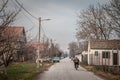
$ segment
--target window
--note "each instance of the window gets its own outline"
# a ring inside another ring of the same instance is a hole
[[[102,54],[102,58],[110,58],[110,52],[108,51],[103,51]]]
[[[95,51],[95,56],[98,56],[98,51]]]

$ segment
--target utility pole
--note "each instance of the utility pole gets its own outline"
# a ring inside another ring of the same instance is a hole
[[[38,34],[39,32],[38,37],[38,45],[37,58],[37,68],[41,67],[40,66],[40,41],[41,29],[41,17],[39,17],[39,30]]]
[[[50,39],[50,40],[50,57],[52,58],[53,51],[52,48],[53,50],[52,46],[53,48],[52,39]]]
[[[41,33],[41,22],[43,21],[47,21],[52,19],[43,19],[42,21],[40,16],[39,18],[39,28],[38,41],[38,46],[37,57],[37,61],[36,59],[37,64],[37,68],[41,67],[40,66],[40,60],[41,56],[40,51],[40,45],[41,35],[40,37]],[[41,65],[42,65],[42,64],[41,63]]]

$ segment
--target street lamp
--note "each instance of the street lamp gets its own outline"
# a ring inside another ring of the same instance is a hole
[[[40,37],[41,33],[41,22],[44,21],[48,21],[52,19],[44,19],[42,20],[40,16],[39,18],[39,28],[38,41],[38,45],[37,58],[36,60],[37,64],[37,68],[39,68],[40,64],[40,60],[39,60],[41,56],[40,53],[40,43],[41,35]]]

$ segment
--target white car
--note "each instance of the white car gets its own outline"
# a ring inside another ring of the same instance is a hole
[[[58,57],[54,57],[53,60],[53,62],[60,62],[60,58]]]

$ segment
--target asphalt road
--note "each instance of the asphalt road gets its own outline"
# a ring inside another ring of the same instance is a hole
[[[104,80],[100,78],[93,74],[94,73],[89,72],[83,68],[81,67],[80,66],[78,70],[75,70],[73,63],[69,58],[66,58],[62,60],[61,59],[60,63],[56,63],[51,67],[50,67],[48,71],[46,71],[42,74],[39,75],[37,80]]]

